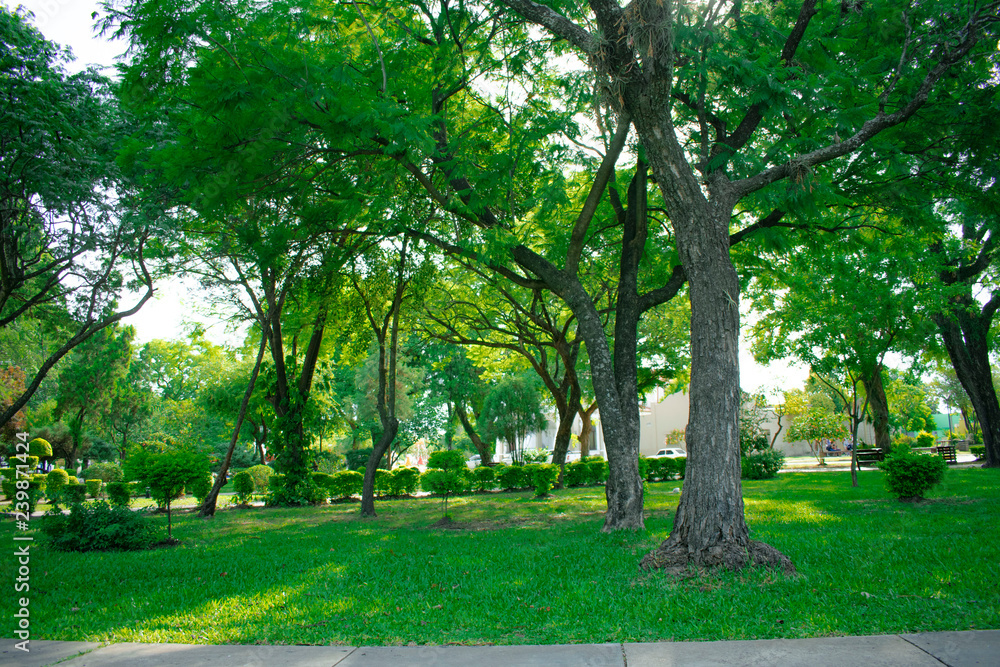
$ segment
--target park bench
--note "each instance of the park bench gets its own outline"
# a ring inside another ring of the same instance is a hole
[[[884,461],[884,451],[880,448],[873,448],[869,449],[858,449],[856,453],[858,467],[866,465],[873,467],[876,467],[878,463]]]
[[[937,454],[943,457],[948,464],[957,464],[957,459],[956,450],[954,445],[937,445]]]

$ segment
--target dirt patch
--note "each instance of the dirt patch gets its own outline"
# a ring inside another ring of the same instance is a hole
[[[702,552],[690,552],[686,545],[666,542],[646,555],[639,564],[643,570],[660,569],[677,578],[686,578],[715,569],[741,570],[747,567],[759,567],[771,570],[779,570],[788,575],[795,575],[796,571],[789,558],[775,548],[763,542],[750,540],[748,544],[742,544],[735,541],[728,541],[710,548]]]

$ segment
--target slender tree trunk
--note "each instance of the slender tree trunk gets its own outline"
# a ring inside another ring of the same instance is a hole
[[[225,483],[234,450],[239,438],[239,434],[245,417],[250,399],[253,392],[267,344],[267,337],[262,335],[258,352],[248,385],[243,397],[232,437],[221,467],[211,490],[203,502],[198,515],[205,518],[214,517],[217,506],[218,495]]]
[[[464,405],[460,403],[455,403],[455,409],[456,413],[466,433],[480,455],[481,465],[492,465],[492,454],[488,445],[484,443],[471,423],[468,413]]]
[[[581,421],[581,432],[579,437],[581,458],[589,455],[593,447],[591,442],[593,433],[593,424],[592,417],[597,408],[597,403],[593,402],[588,408],[579,410],[579,414]]]

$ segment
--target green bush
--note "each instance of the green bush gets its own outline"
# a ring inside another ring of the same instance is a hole
[[[979,461],[985,460],[986,454],[986,450],[985,446],[981,445],[970,445],[970,452],[976,456],[976,460]]]
[[[16,479],[16,469],[12,467],[7,467],[3,468],[0,468],[0,475],[5,479],[13,480]]]
[[[574,487],[586,485],[589,479],[589,468],[586,462],[577,460],[566,465],[564,475],[564,485]]]
[[[529,486],[530,481],[525,471],[524,466],[514,465],[508,466],[504,465],[496,466],[495,473],[496,480],[501,488],[507,491],[519,490]]]
[[[472,470],[473,486],[477,491],[484,492],[496,488],[496,477],[494,469],[489,466],[479,466]]]
[[[925,431],[921,431],[916,438],[917,447],[925,448],[928,447],[933,447],[935,444],[935,436],[931,433]]]
[[[559,475],[559,467],[553,464],[533,463],[524,467],[526,474],[530,475],[531,482],[534,487],[536,497],[545,497],[553,487]]]
[[[363,479],[363,474],[358,471],[352,470],[346,470],[332,474],[329,493],[331,499],[345,499],[355,495],[360,495],[362,491]]]
[[[453,470],[457,470],[462,467],[466,467],[466,456],[462,451],[456,450],[444,450],[432,452],[429,456],[428,459],[427,467],[432,469]]]
[[[248,505],[256,488],[253,476],[247,471],[242,471],[233,476],[232,480],[233,488],[238,504],[243,505]]]
[[[70,477],[66,470],[60,469],[53,469],[46,475],[47,489],[47,497],[56,505],[61,499],[60,494],[61,490],[70,483]]]
[[[400,467],[392,471],[392,480],[391,482],[392,494],[396,496],[401,496],[405,494],[411,494],[415,492],[419,482],[420,472],[418,468],[412,467]]]
[[[98,498],[101,492],[103,481],[100,479],[88,479],[85,483],[87,491],[91,498]]]
[[[124,473],[122,469],[118,464],[110,462],[104,462],[91,465],[83,473],[84,478],[88,480],[93,479],[100,479],[106,485],[112,482],[119,482],[124,480]]]
[[[904,451],[898,451],[891,456],[886,458],[879,466],[885,473],[885,482],[888,492],[901,500],[916,500],[922,498],[927,491],[942,480],[948,465],[942,457],[934,455],[925,455]]]
[[[784,456],[781,452],[771,449],[767,449],[741,458],[741,478],[755,480],[770,479],[776,477],[784,463]]]
[[[12,501],[11,510],[28,514],[34,511],[45,490],[45,475],[33,475],[26,479],[17,480],[11,479],[6,479],[2,482],[4,495]]]
[[[525,463],[542,463],[546,462],[550,453],[549,451],[541,449],[532,450],[526,450],[522,452],[522,458]]]
[[[210,472],[206,474],[196,477],[185,487],[185,491],[194,496],[199,505],[203,504],[205,500],[208,496],[213,486],[214,481]]]
[[[683,479],[685,478],[686,466],[686,457],[679,457],[670,459],[673,463],[674,471],[678,478]]]
[[[254,492],[260,494],[266,493],[268,489],[268,479],[274,474],[274,470],[270,466],[264,465],[256,465],[249,468],[245,471],[250,474],[254,482]]]
[[[380,468],[376,468],[374,476],[374,493],[379,497],[383,497],[392,494],[392,474],[390,471]]]
[[[113,505],[124,507],[128,507],[132,498],[131,487],[129,483],[119,481],[115,482],[110,482],[107,486],[107,495]]]
[[[446,470],[435,468],[430,468],[420,476],[420,482],[422,489],[428,492],[441,495],[458,493],[466,489],[465,477],[457,470]]]
[[[271,475],[268,479],[268,491],[272,494],[278,492],[284,487],[285,479],[285,474],[275,474]]]
[[[587,460],[588,474],[588,484],[597,484],[606,482],[608,477],[608,466],[607,461],[602,458]]]
[[[647,481],[653,481],[648,478],[650,470],[650,460],[645,457],[640,455],[638,459],[638,466],[640,478]],[[656,459],[652,459],[655,461]]]
[[[12,500],[14,497],[16,492],[15,481],[13,478],[5,478],[0,483],[5,500]]]
[[[265,500],[266,506],[279,506],[290,507],[308,505],[314,505],[324,502],[327,497],[327,491],[316,483],[309,475],[295,483],[287,476],[275,474],[269,478],[269,484],[270,492]],[[278,477],[282,478],[276,483]]]
[[[86,499],[87,486],[83,484],[67,484],[61,488],[60,493],[61,498],[68,504],[83,503]]]
[[[51,457],[53,454],[52,446],[47,440],[40,438],[35,438],[28,443],[28,452],[30,456],[42,458]]]
[[[326,492],[329,492],[333,479],[332,475],[319,471],[309,473],[311,479],[321,488]]]
[[[80,503],[72,506],[68,515],[57,512],[48,513],[42,523],[41,530],[55,549],[63,551],[88,551],[137,550],[149,548],[156,541],[156,531],[141,514],[120,505],[110,505],[102,500],[84,504]]]
[[[347,468],[350,470],[362,470],[365,468],[370,457],[373,452],[373,448],[372,447],[348,451],[345,456]]]

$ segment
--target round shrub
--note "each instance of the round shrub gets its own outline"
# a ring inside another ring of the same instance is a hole
[[[979,461],[985,460],[986,453],[985,446],[981,445],[972,445],[968,448],[970,449],[970,453],[976,456],[976,460]]]
[[[916,446],[922,448],[933,447],[935,444],[935,436],[931,433],[922,430],[916,437]]]
[[[254,465],[245,471],[250,474],[253,479],[255,488],[254,493],[265,493],[268,488],[268,479],[274,474],[274,470],[270,466],[264,465]]]
[[[101,479],[90,479],[85,482],[87,492],[91,498],[98,498],[102,490],[103,482]]]
[[[417,487],[419,481],[420,473],[419,469],[414,467],[400,467],[392,471],[392,494],[398,496],[414,493]]]
[[[64,551],[87,551],[136,550],[148,548],[156,541],[156,531],[141,514],[119,505],[110,505],[102,500],[96,502],[73,504],[68,515],[57,512],[47,514],[42,523],[41,530],[53,548]]]
[[[60,469],[52,469],[46,476],[48,498],[55,503],[58,503],[60,499],[60,491],[70,483],[70,477],[66,470]]]
[[[28,452],[30,456],[42,458],[52,457],[53,453],[52,446],[48,441],[42,438],[35,438],[28,443]]]
[[[776,477],[784,463],[784,456],[781,452],[771,449],[766,449],[741,458],[741,478],[755,480],[770,479]]]
[[[110,501],[113,505],[127,508],[129,506],[132,496],[130,483],[118,481],[107,484],[107,494]]]
[[[934,455],[923,455],[905,451],[900,451],[885,459],[880,465],[885,474],[885,482],[888,492],[903,501],[913,501],[921,499],[930,488],[942,481],[947,465],[942,457]]]
[[[530,477],[531,482],[534,487],[536,497],[545,497],[553,487],[559,475],[559,467],[553,464],[534,463],[525,466],[525,471]]]
[[[478,466],[472,471],[473,481],[473,486],[477,491],[484,492],[496,488],[496,477],[494,469],[488,466]]]
[[[360,495],[362,491],[363,479],[363,474],[358,471],[352,470],[345,470],[333,474],[329,492],[331,499],[345,499],[355,495]]]
[[[72,504],[83,503],[86,499],[87,487],[83,484],[68,484],[63,486],[60,492],[62,499],[68,504]]]
[[[420,476],[420,483],[423,490],[432,493],[441,495],[458,493],[465,490],[466,486],[464,477],[458,470],[447,470],[433,468],[429,469]]]
[[[247,505],[250,501],[255,490],[255,485],[253,477],[248,471],[242,471],[233,476],[232,480],[233,488],[237,498],[237,502],[241,505]]]
[[[466,458],[464,453],[458,450],[444,450],[432,452],[429,456],[427,466],[429,468],[447,470],[457,470],[462,467],[466,467]]]
[[[203,503],[209,494],[213,486],[214,481],[210,473],[196,477],[186,485],[185,490],[196,498],[199,505]]]
[[[104,462],[91,465],[83,473],[84,478],[88,480],[93,479],[100,479],[106,485],[112,482],[119,482],[124,480],[124,473],[122,469],[118,464],[110,462]]]

